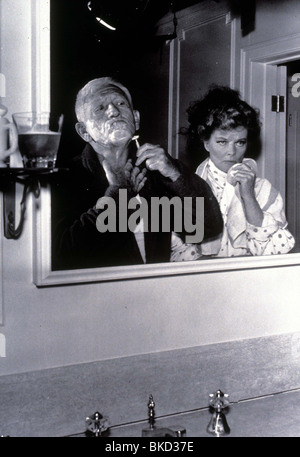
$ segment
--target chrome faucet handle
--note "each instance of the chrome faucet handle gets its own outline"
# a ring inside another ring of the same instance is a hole
[[[102,416],[98,411],[92,415],[87,417],[86,419],[87,429],[94,434],[95,438],[101,436],[103,432],[107,431],[109,427],[109,421],[108,417],[106,417]]]
[[[229,406],[229,402],[228,399],[229,395],[228,394],[224,394],[221,390],[217,390],[214,394],[211,394],[209,395],[211,399],[210,402],[210,406],[217,411],[221,412],[220,411],[228,407]]]
[[[143,429],[142,434],[143,437],[181,437],[185,436],[186,429],[180,426],[176,427],[155,427],[155,403],[153,399],[153,395],[150,394],[148,402],[148,410],[149,424],[149,428]]]
[[[215,394],[211,394],[209,395],[211,399],[209,404],[213,411],[212,417],[208,425],[207,430],[208,432],[217,436],[228,434],[230,433],[230,428],[228,425],[223,409],[224,410],[229,407],[228,394],[224,394],[221,390],[217,390]]]
[[[155,403],[153,399],[153,395],[151,394],[150,394],[148,402],[148,407],[149,425],[150,429],[152,429],[154,428],[155,418],[155,412],[154,407],[155,409]]]

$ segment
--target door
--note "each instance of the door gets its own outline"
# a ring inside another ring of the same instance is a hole
[[[287,117],[286,140],[286,192],[287,196],[286,201],[286,214],[290,230],[295,237],[296,243],[293,252],[300,252],[300,59],[286,64],[287,70]]]

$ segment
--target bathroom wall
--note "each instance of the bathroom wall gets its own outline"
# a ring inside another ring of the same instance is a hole
[[[26,217],[24,231],[18,241],[2,239],[3,277],[3,324],[0,329],[6,340],[6,357],[0,358],[0,374],[4,375],[84,363],[190,347],[300,331],[299,282],[300,265],[283,266],[154,278],[42,288],[38,289],[32,282],[32,201],[30,196]],[[31,7],[36,0],[1,0],[1,72],[5,74],[7,82],[5,103],[9,112],[29,110],[31,106],[32,69],[30,65],[32,48]],[[239,48],[245,41],[257,42],[298,31],[300,7],[299,2],[290,0],[286,2],[258,2],[257,9],[257,29],[250,36],[242,38],[238,29],[236,33],[236,71],[239,67],[238,62]],[[269,6],[272,3],[277,14],[270,14]]]
[[[263,42],[276,42],[278,38],[292,36],[299,33],[300,11],[300,6],[298,0],[267,0],[256,0],[256,11],[255,30],[249,34],[244,36],[240,33],[236,33],[235,46],[233,51],[235,55],[234,76],[235,74],[234,80],[238,83],[240,76],[240,49],[244,47],[252,45],[253,46]]]

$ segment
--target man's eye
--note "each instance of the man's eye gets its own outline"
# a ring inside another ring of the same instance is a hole
[[[99,105],[95,110],[95,112],[101,111],[105,108],[104,107],[103,105]]]
[[[126,101],[119,101],[117,104],[120,106],[127,104],[124,102]]]

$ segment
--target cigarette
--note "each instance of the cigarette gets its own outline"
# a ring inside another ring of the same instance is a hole
[[[139,135],[136,135],[132,137],[132,141],[136,141],[135,142],[138,149],[140,147],[139,140],[138,142]]]

